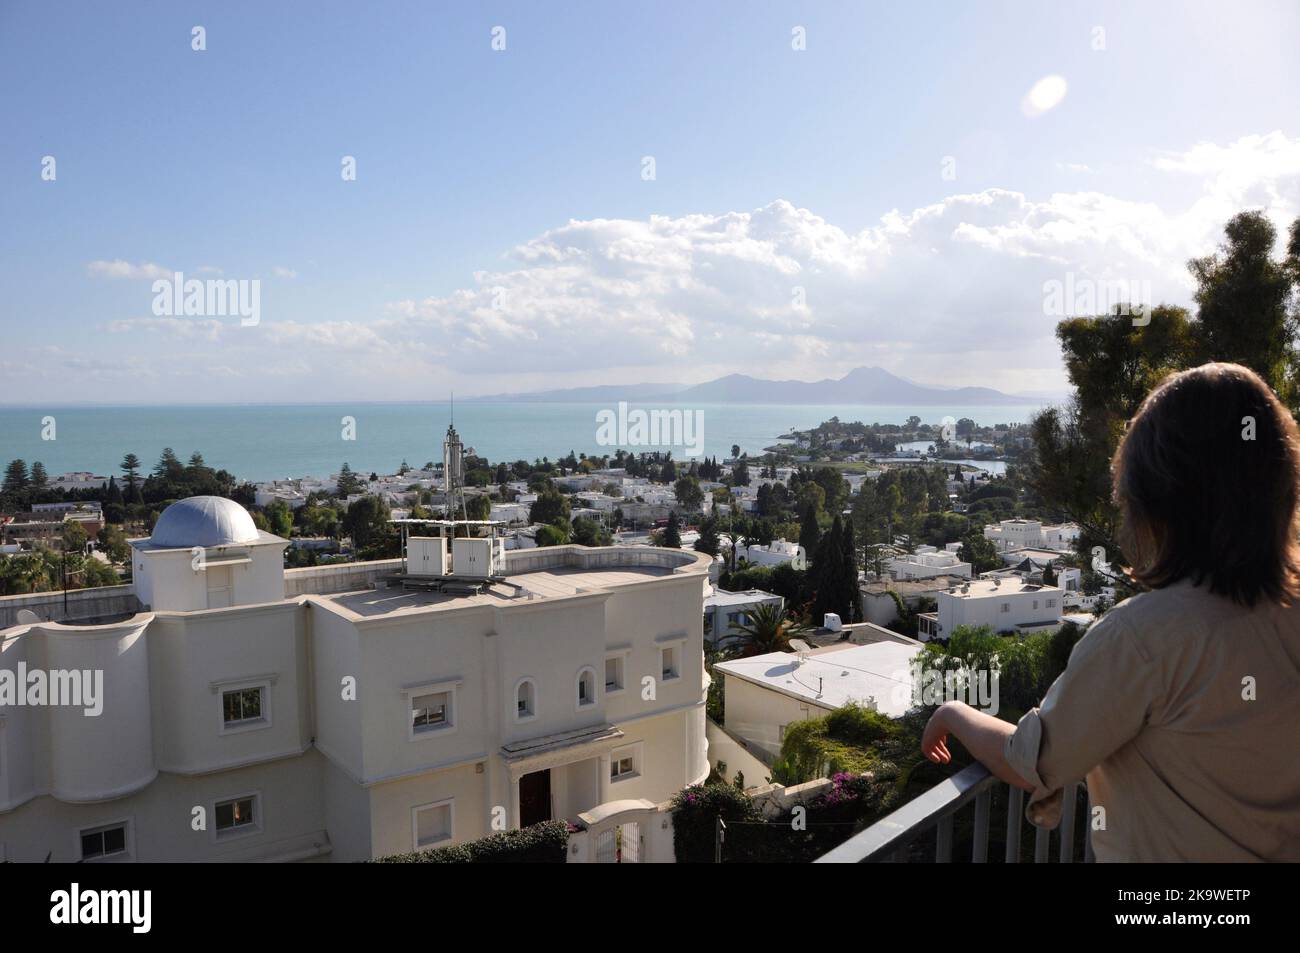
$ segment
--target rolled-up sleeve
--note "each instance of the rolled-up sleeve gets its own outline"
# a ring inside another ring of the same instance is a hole
[[[1004,754],[1011,767],[1035,788],[1026,807],[1026,817],[1036,826],[1055,829],[1060,820],[1063,787],[1082,779],[1087,772],[1135,737],[1146,723],[1153,698],[1159,690],[1156,673],[1149,657],[1120,618],[1110,614],[1094,624],[1073,649],[1066,669],[1053,683],[1040,706],[1025,714],[1004,744]]]

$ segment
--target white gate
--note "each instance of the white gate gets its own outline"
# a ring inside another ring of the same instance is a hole
[[[638,863],[640,855],[640,832],[639,823],[633,822],[613,827],[597,834],[596,851],[596,863]]]

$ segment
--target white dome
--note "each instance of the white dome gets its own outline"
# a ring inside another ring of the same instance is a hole
[[[236,502],[222,497],[210,496],[196,496],[178,501],[167,507],[160,516],[154,528],[150,541],[153,546],[183,548],[196,547],[211,547],[254,542],[259,539],[259,532],[247,510]]]

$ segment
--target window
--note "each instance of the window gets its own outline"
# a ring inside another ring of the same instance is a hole
[[[249,795],[238,798],[217,802],[214,809],[216,834],[218,838],[257,829],[258,816],[256,795]]]
[[[666,681],[677,678],[679,674],[677,658],[677,648],[674,646],[665,647],[660,649],[661,659],[661,669],[662,679]]]
[[[605,665],[605,691],[608,693],[620,691],[624,688],[624,658],[620,656],[611,656],[606,658]]]
[[[418,806],[412,808],[413,848],[417,850],[424,849],[452,840],[454,833],[454,799],[449,799],[444,801]]]
[[[594,704],[596,699],[595,674],[592,668],[585,668],[579,673],[577,683],[577,704],[580,708]]]
[[[419,733],[438,730],[451,725],[451,692],[436,692],[417,696],[412,699],[412,732]]]
[[[1005,602],[1001,604],[1000,611],[1003,613],[1009,613],[1010,609],[1010,604]]]
[[[1039,600],[1035,599],[1036,600],[1032,600],[1032,609],[1036,611],[1039,607]]]
[[[1056,607],[1056,599],[1047,599],[1046,602],[1046,608],[1051,609]]]
[[[616,749],[611,752],[610,763],[610,782],[616,782],[640,775],[641,745],[635,744]]]
[[[237,727],[263,721],[264,699],[264,688],[260,686],[224,691],[222,695],[223,723],[226,728]]]
[[[518,683],[516,691],[516,708],[515,715],[518,720],[526,720],[536,716],[536,689],[535,682],[530,678],[525,678]]]
[[[81,860],[87,861],[126,855],[128,851],[127,846],[127,822],[113,824],[80,831],[80,844]]]

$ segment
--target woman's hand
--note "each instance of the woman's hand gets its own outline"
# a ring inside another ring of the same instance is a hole
[[[929,720],[923,733],[921,744],[922,753],[930,760],[939,763],[946,764],[951,761],[951,756],[946,743],[950,728],[948,721],[950,703],[945,703],[936,710]]]

